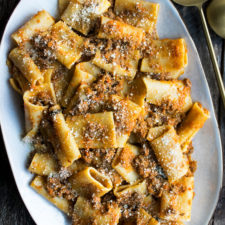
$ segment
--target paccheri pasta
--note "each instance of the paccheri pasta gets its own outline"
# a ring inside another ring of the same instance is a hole
[[[11,36],[17,45],[9,54],[8,65],[11,73],[10,84],[17,92],[23,96],[26,127],[24,141],[31,143],[34,149],[28,171],[36,175],[31,182],[31,187],[62,211],[71,217],[74,225],[178,225],[191,220],[191,211],[194,194],[194,173],[196,169],[196,162],[190,157],[193,151],[192,139],[209,117],[209,112],[198,102],[193,103],[191,96],[191,83],[189,79],[177,80],[183,74],[188,62],[187,48],[184,39],[158,39],[156,27],[160,4],[141,0],[59,0],[60,21],[56,21],[44,10],[39,12]]]

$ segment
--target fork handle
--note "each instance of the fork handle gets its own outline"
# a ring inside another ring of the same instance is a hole
[[[212,62],[216,76],[217,82],[220,91],[221,97],[225,108],[225,91],[223,81],[220,70],[218,64],[214,49],[210,35],[207,24],[203,9],[203,8],[201,5],[199,8],[202,22],[206,38]]]

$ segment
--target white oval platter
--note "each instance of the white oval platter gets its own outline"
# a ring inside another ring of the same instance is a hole
[[[196,48],[181,18],[172,3],[168,0],[153,0],[151,1],[160,3],[160,10],[158,24],[158,32],[160,38],[176,38],[181,37],[185,38],[187,44],[189,60],[188,66],[184,75],[180,78],[189,78],[192,83],[192,96],[194,101],[199,101],[211,112],[211,117],[194,139],[193,143],[194,147],[194,157],[198,162],[198,168],[195,177],[195,197],[193,202],[192,221],[186,224],[197,225],[207,225],[213,213],[217,203],[222,183],[222,151],[220,135],[214,111],[209,89]],[[2,40],[0,48],[0,74],[1,78],[0,87],[0,119],[3,136],[8,156],[18,189],[26,206],[37,225],[47,225],[51,224],[58,225],[64,225],[71,224],[70,219],[29,187],[29,184],[33,176],[27,171],[26,166],[27,158],[30,151],[30,146],[22,142],[21,137],[24,130],[24,118],[21,97],[16,94],[10,86],[8,80],[10,76],[6,63],[7,56],[9,51],[13,46],[10,35],[22,25],[34,14],[38,11],[45,9],[53,16],[57,16],[57,0],[21,0],[12,15],[6,27]]]

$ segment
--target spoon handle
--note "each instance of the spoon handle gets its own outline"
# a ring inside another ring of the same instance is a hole
[[[207,24],[204,13],[202,6],[200,7],[199,7],[201,18],[205,34],[207,41],[208,46],[210,54],[214,69],[216,76],[217,81],[220,92],[224,106],[225,108],[225,91],[223,81],[220,70],[218,64],[214,49],[210,35]]]

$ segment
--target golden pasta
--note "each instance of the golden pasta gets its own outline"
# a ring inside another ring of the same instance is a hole
[[[31,187],[37,192],[49,201],[51,202],[58,208],[67,214],[69,213],[69,209],[70,207],[69,203],[66,199],[57,197],[52,197],[45,188],[45,183],[44,178],[40,176],[36,176],[32,182],[31,183]]]
[[[158,16],[159,8],[159,4],[153,3],[147,1],[139,0],[130,0],[124,1],[116,0],[115,3],[115,8],[114,10],[116,15],[120,16],[123,20],[125,22],[133,26],[138,27],[143,29],[147,32],[153,35],[156,31],[156,25]]]
[[[210,115],[208,110],[203,108],[201,104],[197,102],[196,102],[188,113],[186,117],[178,129],[178,134],[180,138],[180,142],[183,147],[184,151],[186,150],[185,146],[187,147],[190,143],[192,139],[194,136],[204,124],[207,119],[208,119]]]
[[[143,80],[147,89],[146,99],[149,103],[154,104],[159,106],[163,104],[173,105],[173,109],[174,108],[182,112],[186,112],[190,109],[192,105],[192,101],[190,93],[190,86],[188,81],[186,80],[180,81],[182,80],[166,81],[160,81],[147,78],[143,78]]]
[[[179,139],[173,127],[172,127],[161,136],[152,141],[151,140],[151,145],[158,160],[161,166],[162,166],[168,177],[169,181],[173,182],[179,179],[183,176],[188,172],[188,163],[185,157],[182,153],[181,147],[179,141]]]
[[[168,79],[176,79],[185,72],[184,71],[184,70],[187,65],[187,54],[186,45],[184,39],[177,39],[173,40],[167,39],[163,39],[165,40],[152,40],[151,43],[147,43],[151,46],[151,50],[150,55],[142,60],[141,69],[142,72],[146,72],[152,74],[162,74]]]
[[[81,157],[80,152],[78,148],[78,146],[72,133],[67,124],[63,115],[60,111],[60,107],[57,105],[51,108],[50,109],[50,113],[54,114],[53,115],[52,119],[53,125],[53,129],[56,135],[57,140],[54,140],[58,142],[55,145],[56,154],[58,158],[58,159],[63,167],[67,167],[71,165],[72,165],[73,162]]]
[[[110,6],[111,5],[109,1],[105,0],[90,0],[84,1],[78,0],[80,1],[70,1],[67,7],[64,11],[61,17],[61,18],[65,23],[73,28],[78,31],[86,35],[88,34],[96,23],[96,21],[100,15],[104,13]]]
[[[104,112],[106,113],[102,113],[90,114],[85,117],[84,116],[80,116],[68,117],[66,121],[68,125],[72,131],[73,136],[79,148],[105,148],[109,147],[116,146],[116,139],[115,126],[113,118],[113,113],[111,112]]]
[[[32,86],[36,85],[37,82],[41,83],[43,80],[43,75],[38,67],[34,62],[27,51],[22,47],[17,47],[10,52],[9,57],[17,68],[18,68],[25,78],[29,81]]]
[[[184,38],[170,39],[159,39],[156,27],[161,4],[140,0],[58,0],[59,15],[55,21],[44,9],[35,15],[12,35],[12,39],[16,42],[17,46],[9,52],[7,64],[12,75],[9,79],[12,88],[23,97],[25,116],[25,136],[23,140],[32,144],[33,151],[28,170],[35,176],[30,185],[34,190],[70,217],[73,225],[179,225],[191,220],[191,212],[194,193],[194,174],[196,163],[191,159],[192,149],[192,140],[209,117],[209,111],[198,102],[193,103],[191,96],[191,81],[187,79],[177,79],[183,74],[188,63],[188,52]]]
[[[129,80],[132,80],[136,74],[138,67],[138,63],[140,58],[140,54],[139,51],[131,51],[131,54],[125,54],[125,57],[120,56],[120,54],[118,55],[119,50],[115,50],[115,52],[114,53],[110,52],[105,54],[105,55],[98,51],[97,52],[94,59],[93,58],[93,63],[97,66],[109,72],[116,74],[120,76],[125,77]]]
[[[74,207],[74,217],[75,224],[85,225],[87,224],[91,224],[94,220],[96,225],[108,224],[109,225],[117,225],[119,221],[120,215],[121,215],[120,208],[111,206],[110,207],[107,213],[101,213],[101,211],[97,209],[93,208],[93,207],[88,200],[82,197],[79,197]]]
[[[117,154],[114,159],[112,166],[128,183],[133,183],[139,178],[137,173],[133,167],[132,164],[133,159],[139,154],[138,147],[137,147],[133,145],[127,144],[124,148],[118,151]]]
[[[161,203],[161,217],[169,220],[174,221],[174,220],[182,222],[186,221],[190,221],[191,217],[191,212],[192,202],[194,195],[193,188],[194,190],[194,178],[192,177],[183,177],[182,179],[177,181],[174,185],[176,186],[177,184],[179,193],[169,192],[164,192],[162,196]],[[179,190],[180,187],[181,190]]]
[[[150,128],[147,136],[147,140],[151,142],[152,141],[161,136],[167,131],[170,129],[172,129],[172,127],[168,125],[164,125],[162,126],[151,128]]]
[[[100,69],[93,65],[92,63],[88,62],[83,62],[85,63],[81,63],[77,64],[75,69],[74,74],[66,91],[63,97],[61,104],[65,107],[67,106],[71,98],[74,94],[77,87],[83,82],[87,83],[88,84],[92,83],[95,79],[96,80],[97,75],[100,73]]]
[[[25,137],[26,141],[30,141],[36,134],[39,128],[40,123],[42,119],[44,110],[48,109],[47,105],[43,104],[39,104],[38,105],[37,100],[41,100],[43,99],[43,95],[47,95],[46,90],[43,90],[43,86],[41,91],[39,88],[32,91],[29,90],[24,93],[23,97],[24,103],[25,119],[26,131],[26,135]]]
[[[18,45],[26,41],[28,41],[36,34],[40,32],[46,31],[48,28],[52,26],[55,22],[53,18],[49,13],[44,10],[43,10],[39,12],[34,16],[23,26],[17,31],[16,32],[12,34],[12,38]]]
[[[144,31],[143,29],[134,27],[122,22],[115,20],[102,16],[101,19],[101,25],[100,30],[98,34],[98,38],[115,39],[126,41],[130,42],[131,45],[138,46],[140,45],[144,37]]]
[[[142,181],[132,185],[123,185],[119,186],[114,189],[114,195],[117,197],[121,197],[125,196],[129,194],[130,195],[134,193],[138,193],[142,195],[145,195],[147,192],[147,186],[146,181]]]
[[[100,197],[104,195],[112,189],[112,183],[110,179],[109,179],[104,175],[100,173],[95,169],[91,167],[87,167],[87,168],[74,175],[70,178],[70,180],[72,187],[76,192],[85,197],[90,197],[93,195]]]
[[[48,175],[56,173],[57,169],[57,164],[56,159],[53,158],[51,154],[47,153],[36,153],[33,158],[29,167],[29,171],[32,173],[42,176],[48,176]]]
[[[76,61],[78,61],[81,56],[82,52],[82,50],[83,38],[78,35],[69,28],[64,22],[60,21],[59,21],[51,27],[50,32],[45,32],[41,33],[41,34],[43,41],[47,42],[47,45],[50,49],[53,55],[57,58],[59,62],[66,66],[69,69],[73,66]]]

